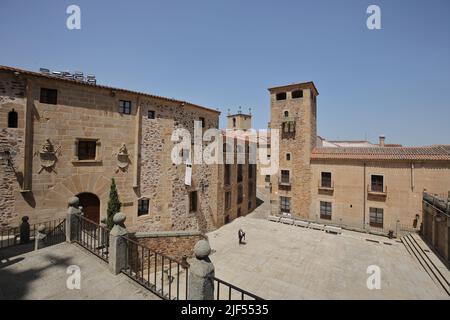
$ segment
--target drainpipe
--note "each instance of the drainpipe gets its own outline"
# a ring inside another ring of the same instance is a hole
[[[365,231],[366,225],[365,221],[366,205],[366,193],[367,195],[366,186],[366,164],[364,161],[364,164],[363,169],[364,167],[363,174],[364,174],[363,181],[364,185],[363,183],[363,228]]]

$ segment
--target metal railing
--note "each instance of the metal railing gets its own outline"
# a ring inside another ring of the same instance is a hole
[[[213,279],[215,284],[214,289],[215,300],[265,300],[258,296],[251,293],[222,280],[215,277]],[[224,294],[226,297],[225,299],[221,299],[221,292],[222,294],[222,298]]]
[[[97,223],[82,216],[77,216],[78,220],[78,229],[77,236],[75,240],[77,243],[91,252],[105,261],[108,261],[109,253],[109,230],[105,227],[98,224]]]
[[[157,252],[127,237],[122,237],[126,241],[127,249],[126,266],[123,270],[124,273],[163,299],[170,300],[178,300],[187,299],[188,293],[188,265],[182,263],[166,255]]]
[[[0,230],[0,249],[1,249],[17,245],[23,243],[23,238],[21,243],[20,236],[20,226],[12,227]],[[56,219],[49,221],[41,222],[33,224],[30,224],[29,239],[30,241],[34,240],[35,235],[39,226],[44,225],[46,231],[50,233],[66,219]]]
[[[65,229],[66,219],[63,219],[60,223],[49,232],[48,232],[43,240],[46,246],[48,246],[55,245],[66,241],[66,236]]]

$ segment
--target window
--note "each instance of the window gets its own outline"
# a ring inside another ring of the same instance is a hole
[[[233,127],[236,127],[236,118],[234,118],[232,119],[233,123]]]
[[[330,202],[324,201],[320,201],[320,218],[322,219],[331,220],[332,212],[332,203]]]
[[[249,164],[248,167],[248,178],[251,179],[253,178],[254,170],[254,166],[256,165],[252,164]]]
[[[243,199],[243,187],[244,186],[240,185],[238,187],[238,196],[237,203],[240,204],[242,203]]]
[[[131,101],[120,100],[119,103],[119,112],[123,114],[131,114]]]
[[[97,142],[94,140],[79,140],[78,143],[78,160],[95,160],[96,156],[96,150]]]
[[[287,97],[286,92],[284,92],[276,94],[276,100],[286,100]]]
[[[58,90],[54,89],[41,88],[40,95],[40,101],[41,103],[54,104],[56,105],[57,103],[57,91]]]
[[[330,172],[322,172],[321,175],[321,187],[330,188],[332,187],[331,174]]]
[[[199,121],[201,121],[201,127],[204,128],[205,128],[205,124],[206,122],[204,117],[199,117]]]
[[[291,155],[292,154],[288,153],[286,155],[286,160],[289,161],[291,160]]]
[[[376,192],[384,192],[383,183],[384,177],[380,175],[372,175],[371,178],[371,191]]]
[[[238,182],[242,182],[243,178],[243,166],[242,164],[238,164],[237,180]]]
[[[288,111],[284,111],[284,117],[289,117],[289,112]]]
[[[297,91],[293,91],[292,94],[292,98],[294,99],[299,98],[303,98],[303,90],[295,90]]]
[[[225,209],[230,209],[231,207],[231,191],[225,193]]]
[[[231,177],[231,165],[229,164],[225,164],[224,173],[225,186],[226,185],[230,185]]]
[[[383,228],[383,216],[384,210],[380,208],[370,208],[370,226],[373,227],[379,228]]]
[[[290,183],[290,174],[289,170],[281,170],[281,182],[284,183]]]
[[[189,194],[189,212],[196,212],[197,210],[197,191],[191,191]]]
[[[145,198],[144,198],[138,200],[138,216],[140,216],[145,215],[149,213],[149,199]]]
[[[155,119],[155,111],[151,110],[148,110],[148,119]]]
[[[270,182],[270,175],[266,175],[265,178],[265,182]]]
[[[291,207],[290,201],[291,199],[292,198],[280,196],[280,208],[282,213],[290,213]]]
[[[8,114],[8,128],[18,128],[18,114],[13,108]]]

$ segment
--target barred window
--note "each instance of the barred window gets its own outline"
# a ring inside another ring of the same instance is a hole
[[[290,202],[291,198],[290,197],[286,197],[280,196],[280,206],[281,212],[286,213],[290,213],[291,208],[291,204]]]
[[[331,179],[331,173],[329,172],[322,172],[321,175],[321,187],[330,188],[331,188],[332,184]]]
[[[322,219],[331,220],[332,212],[332,203],[330,202],[324,201],[320,201],[320,218]]]

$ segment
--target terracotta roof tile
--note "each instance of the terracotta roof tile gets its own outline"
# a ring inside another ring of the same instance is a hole
[[[316,160],[321,159],[335,159],[376,160],[437,160],[450,161],[450,145],[431,145],[433,146],[413,147],[316,147],[312,153],[311,158]]]

